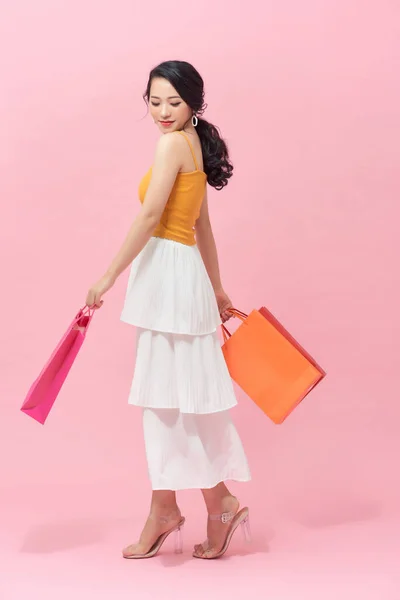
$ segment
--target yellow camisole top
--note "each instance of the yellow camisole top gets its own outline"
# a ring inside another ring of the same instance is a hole
[[[207,180],[206,173],[198,169],[198,165],[192,145],[187,136],[182,131],[178,131],[185,137],[189,145],[194,162],[196,170],[191,172],[179,172],[177,176],[159,223],[153,233],[153,237],[165,238],[188,245],[196,245],[194,229],[195,223],[199,216],[202,202],[204,197]],[[152,167],[149,170],[142,179],[139,185],[139,198],[142,205],[151,179]]]

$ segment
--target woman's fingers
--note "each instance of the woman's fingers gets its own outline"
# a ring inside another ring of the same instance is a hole
[[[100,308],[102,306],[103,302],[100,298],[102,298],[98,295],[97,295],[94,302],[95,306],[95,310],[96,308]]]
[[[103,305],[103,300],[101,300],[101,296],[97,291],[90,289],[87,295],[86,301],[86,305],[95,309],[99,308]]]
[[[95,309],[100,308],[103,304],[102,296],[113,286],[115,282],[115,278],[110,275],[105,275],[95,284],[91,286],[88,292],[86,300],[86,304],[89,306],[94,306]]]
[[[231,313],[227,311],[223,311],[221,315],[223,323],[224,323],[230,319],[233,316],[232,313]]]

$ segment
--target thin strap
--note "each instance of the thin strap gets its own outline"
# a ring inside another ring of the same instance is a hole
[[[191,143],[187,136],[180,129],[179,133],[182,134],[184,138],[185,138],[189,145],[190,149],[195,165],[196,170],[200,170],[198,169],[198,165],[194,151]]]

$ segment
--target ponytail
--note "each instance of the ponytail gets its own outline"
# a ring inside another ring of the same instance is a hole
[[[202,118],[198,117],[198,122],[196,129],[201,142],[203,157],[204,171],[207,175],[207,181],[209,185],[219,190],[228,184],[228,180],[232,176],[233,166],[230,161],[227,145],[220,135],[218,129],[213,125]]]

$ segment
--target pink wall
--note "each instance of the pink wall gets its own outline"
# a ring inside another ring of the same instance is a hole
[[[163,60],[177,58],[192,61],[205,78],[208,106],[206,117],[219,126],[229,143],[236,170],[231,184],[221,193],[211,191],[210,202],[225,287],[239,309],[247,311],[265,304],[329,372],[327,378],[282,426],[275,426],[239,392],[240,405],[233,413],[247,449],[254,478],[250,485],[234,489],[261,511],[275,512],[309,524],[367,517],[396,510],[400,496],[392,477],[398,469],[400,404],[398,383],[399,285],[398,269],[400,73],[398,31],[399,11],[394,2],[288,0],[260,8],[257,3],[231,3],[206,1],[187,12],[187,1],[177,0],[174,4],[130,3],[25,1],[3,3],[0,28],[2,72],[0,157],[1,163],[2,314],[0,416],[1,496],[14,493],[40,500],[41,491],[54,484],[70,486],[100,485],[112,495],[114,483],[127,498],[133,487],[147,504],[148,489],[139,411],[126,404],[134,363],[134,330],[119,321],[128,272],[123,275],[94,319],[90,334],[45,427],[41,427],[18,411],[26,391],[76,310],[84,303],[88,286],[99,277],[118,248],[138,208],[137,183],[151,161],[157,133],[141,100],[150,67]]]

